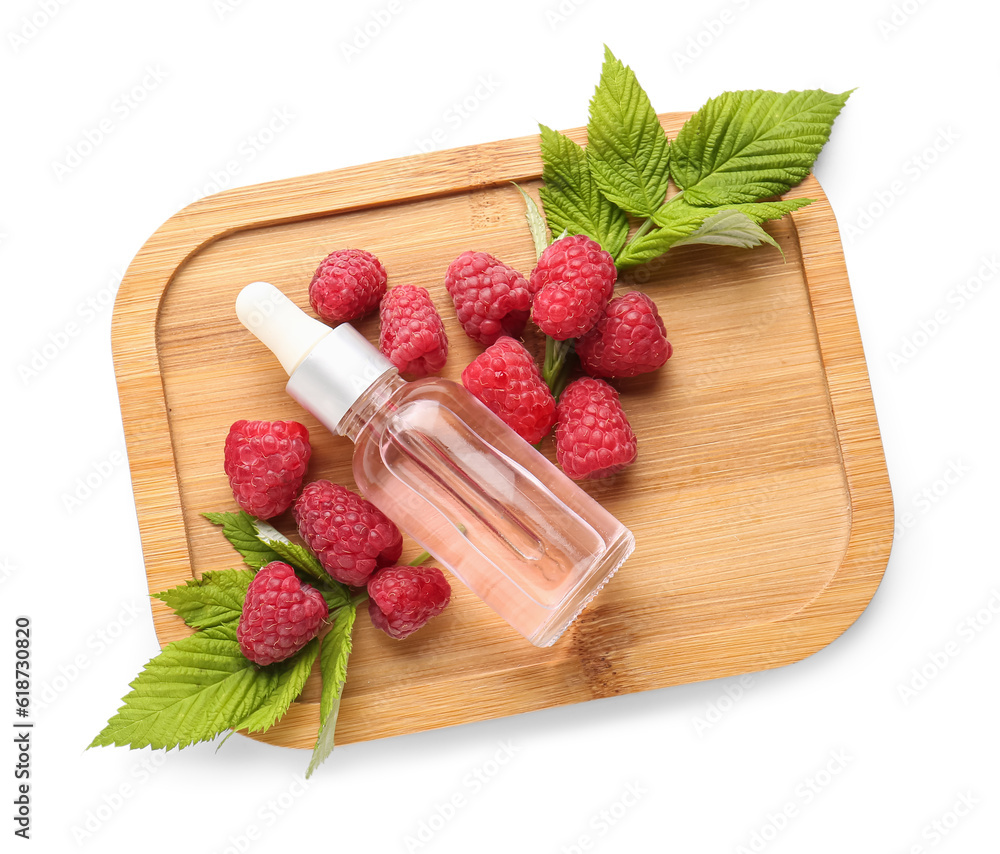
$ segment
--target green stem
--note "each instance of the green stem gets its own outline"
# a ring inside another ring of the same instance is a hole
[[[558,341],[546,335],[546,347],[542,373],[543,379],[557,399],[565,386],[569,370],[568,356],[574,351],[574,339],[567,339],[563,341]]]
[[[647,233],[656,224],[651,217],[647,217],[632,236],[620,248],[614,258],[617,267],[619,265],[619,271],[624,267],[630,266],[626,260],[623,266],[619,264],[628,247]],[[683,198],[684,191],[680,190],[664,202],[661,206],[660,210]]]
[[[654,224],[652,217],[649,217],[642,223],[636,232],[628,242],[630,243],[637,240],[647,233]]]
[[[568,384],[569,380],[569,370],[564,370],[556,379],[552,388],[552,392],[554,397],[557,401]]]
[[[432,557],[429,552],[425,551],[420,553],[416,558],[409,563],[410,566],[419,566],[429,561]]]
[[[542,370],[543,378],[548,384],[548,378],[552,372],[555,360],[555,350],[557,342],[549,336],[546,336],[545,351],[543,366]]]

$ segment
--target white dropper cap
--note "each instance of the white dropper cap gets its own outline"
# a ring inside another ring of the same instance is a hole
[[[338,426],[350,408],[377,380],[395,367],[348,322],[333,328],[309,316],[272,284],[255,281],[244,288],[236,299],[236,313],[242,324],[273,352],[290,377],[285,390],[333,432],[338,432]]]
[[[245,286],[237,298],[235,307],[237,316],[244,326],[273,352],[289,377],[320,341],[332,331],[330,327],[306,314],[284,294],[269,282],[257,281]]]

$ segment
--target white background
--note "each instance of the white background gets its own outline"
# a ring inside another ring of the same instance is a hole
[[[0,210],[4,427],[0,564],[0,650],[7,654],[0,720],[13,719],[13,621],[18,613],[32,616],[36,710],[32,766],[33,840],[8,849],[129,851],[283,851],[295,846],[380,851],[574,851],[973,852],[996,850],[1000,794],[997,729],[1000,584],[996,543],[998,239],[996,9],[969,1],[805,3],[790,0],[720,0],[706,4],[589,0],[487,4],[413,0],[365,4],[191,0],[153,5],[117,0],[9,0],[0,14],[3,120]],[[156,652],[110,353],[110,305],[121,273],[148,236],[177,210],[209,189],[215,173],[233,159],[240,165],[232,184],[258,183],[413,153],[437,129],[438,149],[583,124],[605,43],[634,68],[659,111],[691,109],[726,89],[856,88],[815,168],[839,221],[896,503],[897,538],[883,583],[866,611],[842,638],[802,663],[749,677],[689,685],[339,749],[305,788],[300,780],[308,754],[238,738],[167,754],[86,748],[144,662]],[[3,850],[12,837],[13,749],[0,752]],[[282,129],[250,159],[249,144],[280,114]],[[77,506],[66,500],[87,476],[99,485]],[[59,351],[30,377],[23,368],[54,343]],[[476,109],[459,121],[454,107],[478,90]],[[106,120],[104,137],[88,151],[85,143]],[[67,171],[71,149],[87,155]]]

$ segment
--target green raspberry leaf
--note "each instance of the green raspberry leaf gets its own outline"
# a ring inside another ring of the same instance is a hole
[[[343,689],[346,681],[347,662],[352,649],[352,632],[357,613],[356,605],[351,603],[337,611],[330,631],[321,639],[320,664],[322,676],[322,688],[320,706],[320,727],[317,739],[306,774],[307,779],[331,753],[335,745],[335,731]]]
[[[534,200],[520,185],[513,183],[525,201],[525,213],[526,219],[532,239],[537,259],[549,244],[549,235],[545,219]]]
[[[620,272],[649,261],[665,253],[680,240],[693,234],[703,222],[717,211],[711,208],[705,208],[703,215],[685,220],[678,220],[634,238],[626,245],[616,260],[616,265]]]
[[[273,690],[264,703],[246,718],[233,725],[233,730],[245,730],[252,733],[268,729],[287,712],[290,705],[301,692],[319,653],[320,645],[318,638],[314,638],[293,657],[270,667],[283,667]]]
[[[719,205],[748,202],[783,193],[803,180],[810,172],[817,156],[829,137],[833,123],[851,93],[832,94],[821,90],[793,91],[784,93],[762,90],[744,90],[724,93],[710,100],[685,123],[671,147],[670,171],[674,181],[683,191],[687,201],[695,205]]]
[[[617,206],[638,217],[651,217],[663,203],[668,189],[670,148],[668,140],[648,97],[640,85],[632,69],[622,63],[605,46],[605,59],[599,84],[590,103],[587,156],[590,172],[603,195]]]
[[[654,223],[665,228],[684,228],[690,223],[700,223],[722,211],[737,211],[745,215],[753,222],[758,224],[766,221],[780,218],[811,203],[812,199],[800,199],[777,200],[765,202],[733,204],[714,206],[696,206],[688,203],[685,198],[677,196],[659,210],[653,218]]]
[[[224,535],[243,558],[247,566],[256,570],[273,561],[284,560],[278,552],[262,543],[257,534],[254,517],[242,510],[238,512],[204,513],[205,518],[214,524],[222,526]]]
[[[317,558],[303,546],[294,543],[282,534],[267,521],[251,517],[254,533],[261,544],[279,555],[281,560],[289,564],[300,571],[320,581],[327,581],[332,580]]]
[[[203,629],[190,636],[169,644],[147,664],[130,686],[133,690],[123,698],[123,705],[88,747],[112,745],[161,749],[183,748],[193,743],[212,740],[223,732],[248,720],[268,703],[271,696],[278,689],[287,670],[296,668],[296,658],[262,668],[249,661],[242,653],[235,636],[235,627],[227,624]]]
[[[626,245],[617,262],[619,269],[626,269],[651,260],[675,246],[691,243],[715,243],[748,247],[764,242],[773,244],[773,239],[762,230],[752,229],[739,218],[718,219],[710,226],[706,226],[707,222],[722,213],[739,213],[752,225],[779,218],[811,203],[811,199],[795,199],[704,207],[689,204],[685,197],[675,196],[654,215],[653,222],[659,227],[636,238]],[[732,242],[726,242],[724,226],[736,228],[742,236],[730,235]],[[750,235],[757,239],[750,243]]]
[[[596,241],[613,256],[617,255],[628,236],[629,225],[626,213],[602,195],[590,171],[587,154],[583,148],[564,135],[540,124],[544,185],[539,192],[551,234],[584,234]]]
[[[757,224],[767,221],[778,219],[810,204],[815,200],[807,198],[798,198],[794,199],[784,199],[762,202],[725,205],[719,206],[723,210],[735,210],[744,214]]]
[[[247,590],[256,573],[249,570],[206,571],[201,579],[194,578],[181,585],[152,595],[166,603],[190,626],[196,628],[231,625],[234,630],[239,620]]]
[[[780,249],[776,241],[746,214],[736,210],[724,210],[708,218],[690,235],[676,240],[672,246],[695,244],[706,244],[735,246],[743,248],[750,248],[765,242]]]
[[[292,542],[266,521],[254,519],[253,524],[258,538],[263,545],[275,551],[286,562],[302,573],[321,583],[317,587],[323,595],[331,611],[341,607],[349,602],[351,597],[349,588],[331,577],[314,554],[304,547]]]

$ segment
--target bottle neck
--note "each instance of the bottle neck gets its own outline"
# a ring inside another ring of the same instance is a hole
[[[387,375],[397,373],[397,369],[349,323],[342,323],[327,334],[315,345],[290,375],[286,387],[288,393],[332,432],[341,433],[339,426],[347,414]]]
[[[406,385],[406,381],[393,369],[380,377],[354,402],[337,426],[336,432],[356,443],[364,430],[379,413],[388,406],[392,398]]]

